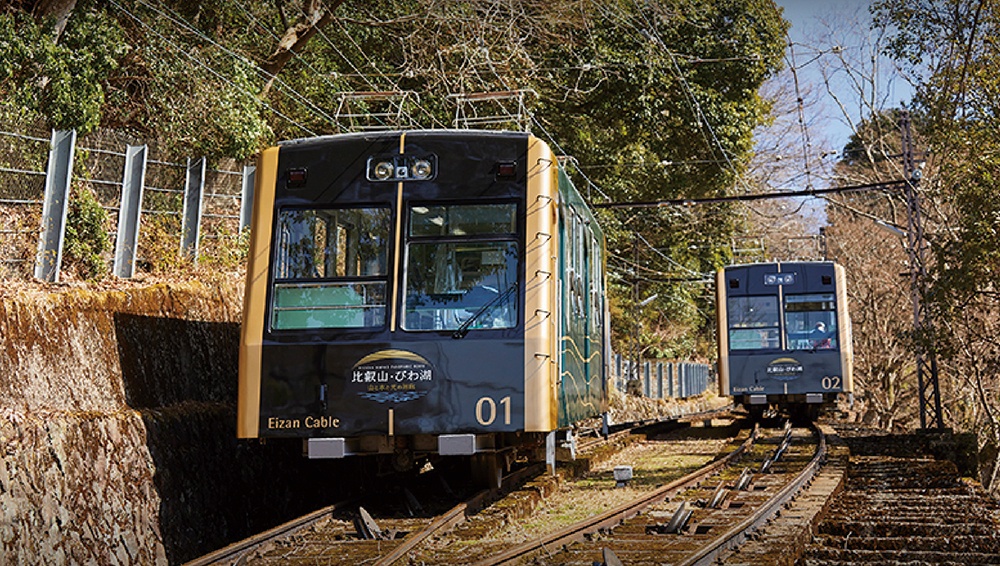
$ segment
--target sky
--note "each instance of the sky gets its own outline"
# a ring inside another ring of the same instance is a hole
[[[833,168],[852,133],[851,123],[857,124],[871,113],[872,99],[877,109],[895,108],[910,101],[912,90],[886,57],[877,58],[877,72],[873,71],[872,52],[878,39],[870,30],[871,16],[869,9],[874,0],[774,0],[783,10],[783,17],[791,23],[789,34],[792,46],[786,53],[786,68],[794,65],[799,91],[786,92],[785,117],[779,119],[776,131],[791,132],[792,144],[773,146],[766,136],[758,139],[761,155],[779,155],[775,166],[784,171],[771,179],[771,190],[799,190],[830,187]],[[794,199],[789,206],[798,210],[814,231],[826,224],[825,199],[808,198]],[[796,94],[803,98],[802,114],[805,136],[794,112]],[[788,84],[791,72],[779,77],[780,84]],[[811,164],[805,167],[803,157],[808,150]],[[856,80],[875,76],[870,82]],[[858,84],[864,85],[863,91],[859,91]]]
[[[871,60],[865,45],[871,45],[870,38],[866,37],[871,20],[869,10],[872,0],[776,0],[776,4],[783,9],[783,17],[791,22],[790,32],[800,84],[811,86],[818,92],[824,91],[822,68],[834,77],[833,90],[853,120],[861,118],[859,95],[847,80],[846,73],[834,71],[838,58],[828,51],[834,45],[842,46],[844,57],[862,61]],[[830,96],[823,96],[815,112],[819,115],[807,117],[807,121],[818,124],[819,132],[811,133],[812,137],[825,137],[831,149],[840,151],[849,140],[852,131],[838,103]],[[890,61],[881,58],[879,78],[875,81],[876,95],[888,107],[896,107],[910,100],[913,92],[909,84],[894,72]],[[817,49],[826,51],[821,55]]]

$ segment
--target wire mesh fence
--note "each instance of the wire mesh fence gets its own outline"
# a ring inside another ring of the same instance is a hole
[[[32,267],[36,250],[45,188],[45,173],[51,134],[40,124],[16,122],[0,126],[0,278],[6,278],[19,273],[29,271]]]
[[[715,387],[715,374],[710,364],[680,361],[669,362],[644,360],[637,363],[619,354],[613,354],[610,371],[612,382],[621,393],[628,391],[630,382],[634,383],[636,390],[646,397],[657,399],[683,399],[697,396]]]
[[[119,132],[103,130],[70,141],[70,155],[61,154],[66,146],[56,144],[57,132],[45,130],[44,125],[14,121],[0,124],[0,279],[57,278],[64,258],[66,207],[87,191],[105,213],[101,228],[108,245],[99,249],[100,259],[111,272],[133,274],[133,269],[119,270],[117,263],[129,260],[137,271],[154,272],[174,269],[185,262],[211,261],[236,264],[244,248],[242,234],[244,226],[243,201],[249,198],[254,167],[228,158],[207,166],[197,159],[182,162],[158,155],[155,145],[143,149],[140,164],[129,160],[129,150],[144,146],[142,140]],[[59,157],[70,164],[69,183],[60,194],[53,164]],[[124,215],[123,200],[129,195],[142,205]],[[191,163],[201,164],[203,173],[192,181],[189,171]],[[196,203],[196,213],[185,217],[186,201]],[[187,232],[195,237],[185,238],[185,218],[195,220]],[[40,268],[44,263],[55,264],[50,271]],[[129,237],[118,237],[121,230],[129,231]]]

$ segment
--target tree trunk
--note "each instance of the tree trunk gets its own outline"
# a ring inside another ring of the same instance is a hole
[[[55,41],[56,43],[66,26],[69,18],[76,4],[76,0],[40,0],[34,4],[32,11],[32,15],[35,20],[40,22],[44,19],[51,17],[55,19]]]
[[[333,19],[333,11],[346,0],[334,0],[328,10],[321,0],[309,0],[303,8],[306,13],[304,21],[298,22],[288,28],[279,42],[276,49],[261,66],[266,82],[261,93],[262,98],[268,93],[277,75],[296,53],[301,52],[311,37],[318,31],[330,23]]]

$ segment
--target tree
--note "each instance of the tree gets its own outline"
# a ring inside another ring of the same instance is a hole
[[[931,300],[935,321],[942,333],[938,341],[948,378],[944,401],[949,421],[963,429],[979,431],[981,446],[995,456],[983,481],[996,490],[1000,459],[995,458],[1000,441],[1000,404],[996,392],[1000,386],[997,370],[1000,352],[995,339],[1000,306],[996,281],[1000,268],[1000,253],[996,244],[1000,226],[1000,205],[994,195],[1000,172],[1000,80],[995,71],[1000,60],[1000,48],[993,39],[1000,30],[1000,5],[991,0],[929,0],[915,4],[889,0],[874,5],[881,26],[896,30],[887,50],[920,82],[914,104],[923,121],[922,131],[935,159],[925,171],[920,185],[927,187],[927,209],[941,219],[930,238],[933,252]]]
[[[385,99],[348,96],[357,91],[399,94],[399,119],[384,118],[382,127],[449,127],[456,112],[454,94],[517,90],[529,93],[531,130],[575,161],[571,169],[584,194],[598,202],[723,195],[738,190],[752,154],[755,129],[769,120],[770,102],[758,93],[759,86],[781,66],[785,25],[773,0],[681,0],[596,2],[523,0],[498,1],[378,0],[350,3],[341,0],[211,1],[77,0],[57,45],[49,29],[35,24],[26,40],[20,29],[35,4],[21,3],[2,16],[0,51],[0,91],[9,100],[24,99],[60,127],[94,128],[97,124],[133,133],[179,155],[249,157],[262,146],[283,139],[341,132],[353,127],[341,110],[348,99],[360,113],[381,110]],[[621,267],[635,232],[646,236],[638,266],[648,272],[647,291],[664,297],[648,309],[655,335],[677,336],[668,326],[701,329],[702,340],[687,340],[680,350],[707,349],[709,306],[704,285],[688,283],[727,261],[729,241],[738,224],[727,206],[699,209],[623,211],[603,215],[617,267]],[[53,77],[40,99],[31,87],[38,76]],[[629,285],[614,284],[616,299],[628,305]],[[67,51],[48,61],[43,55],[65,44]],[[654,347],[659,353],[674,351],[665,339]]]
[[[0,97],[24,108],[45,115],[55,128],[74,128],[86,133],[99,125],[106,100],[106,79],[118,66],[118,61],[126,52],[120,27],[101,10],[89,10],[68,21],[55,19],[43,11],[36,22],[28,13],[13,11],[0,15]]]
[[[294,56],[298,52],[305,50],[307,42],[321,29],[330,23],[333,19],[334,10],[344,2],[344,0],[335,0],[330,7],[325,6],[321,0],[309,0],[304,5],[303,18],[292,25],[286,25],[286,29],[274,51],[260,66],[266,81],[263,88],[262,95],[266,96],[276,78],[283,68]],[[284,22],[285,20],[284,11],[280,9],[283,2],[279,1],[278,6]]]

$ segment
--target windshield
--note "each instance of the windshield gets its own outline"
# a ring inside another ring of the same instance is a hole
[[[777,296],[760,296],[758,297],[730,297],[727,302],[729,325],[729,342],[731,350],[775,349],[780,347],[780,339],[778,301]]]
[[[312,209],[288,209],[279,211],[276,238],[275,282],[272,303],[271,328],[277,330],[313,328],[359,328],[384,326],[386,313],[387,262],[392,212],[386,207],[366,208]]]
[[[514,327],[517,322],[517,293],[509,292],[516,285],[519,251],[514,236],[516,221],[516,203],[481,205],[415,206],[410,209],[410,238],[406,250],[406,270],[404,286],[405,308],[402,327],[407,330],[497,329]]]
[[[835,297],[833,293],[826,294],[811,294],[791,295],[785,296],[785,325],[787,336],[788,348],[794,350],[833,349],[838,348],[836,326]]]

